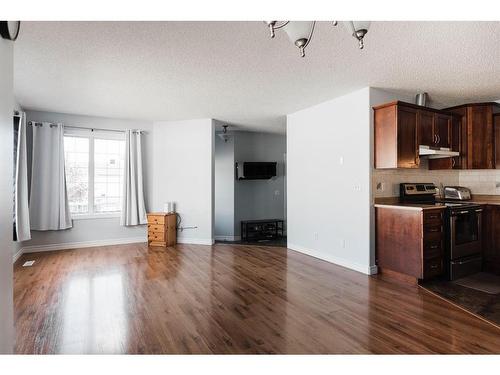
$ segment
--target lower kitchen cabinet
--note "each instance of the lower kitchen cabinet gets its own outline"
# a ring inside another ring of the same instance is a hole
[[[400,276],[408,280],[415,281],[429,279],[444,273],[443,263],[444,259],[444,208],[421,209],[415,207],[381,206],[376,206],[376,259],[380,272]]]
[[[488,205],[484,207],[483,216],[483,271],[494,273],[500,275],[500,205]]]

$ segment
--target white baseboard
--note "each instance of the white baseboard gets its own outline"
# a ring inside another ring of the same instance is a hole
[[[213,237],[217,241],[239,241],[241,240],[241,236],[223,236],[217,235]]]
[[[20,252],[19,256],[25,253],[29,253],[50,251],[63,250],[92,247],[103,246],[118,245],[122,244],[147,242],[144,237],[131,237],[129,238],[125,238],[105,240],[86,241],[80,242],[63,243],[57,244],[38,245],[26,246],[21,249],[18,253]]]
[[[131,237],[129,238],[125,238],[105,240],[87,241],[55,244],[39,245],[26,246],[18,250],[13,256],[13,264],[17,261],[22,254],[27,253],[43,252],[84,248],[92,247],[116,245],[132,243],[145,243],[147,242],[144,237]],[[183,244],[213,245],[215,240],[211,239],[180,238],[179,238],[178,237],[177,242]]]
[[[184,244],[189,244],[208,245],[213,245],[214,243],[214,239],[204,239],[192,238],[178,237],[177,239],[177,243]]]
[[[328,256],[315,250],[306,248],[295,244],[287,243],[288,250],[289,249],[329,262],[367,275],[377,274],[378,270],[377,266],[370,266],[364,265],[350,261],[345,259],[332,256]]]
[[[20,258],[23,253],[23,248],[20,248],[13,256],[13,264]]]

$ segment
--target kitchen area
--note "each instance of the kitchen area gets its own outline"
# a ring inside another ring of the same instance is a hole
[[[397,101],[374,106],[374,166],[372,177],[375,218],[375,238],[376,260],[380,276],[390,281],[414,284],[500,327],[500,104],[495,102],[487,103],[470,103],[438,110],[425,105],[426,96],[417,95],[416,104]]]

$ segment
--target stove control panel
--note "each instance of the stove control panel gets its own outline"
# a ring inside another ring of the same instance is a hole
[[[400,183],[400,197],[419,195],[435,195],[437,192],[436,186],[431,183]]]

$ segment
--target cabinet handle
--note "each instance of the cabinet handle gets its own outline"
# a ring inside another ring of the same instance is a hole
[[[431,265],[430,268],[433,269],[437,269],[438,267],[438,265],[434,264],[435,265]]]
[[[436,135],[437,139],[437,143],[440,143],[440,135]]]
[[[456,164],[456,162],[455,158],[452,158],[452,168],[454,168]]]
[[[437,249],[438,247],[438,245],[433,245],[429,248],[433,249]]]

